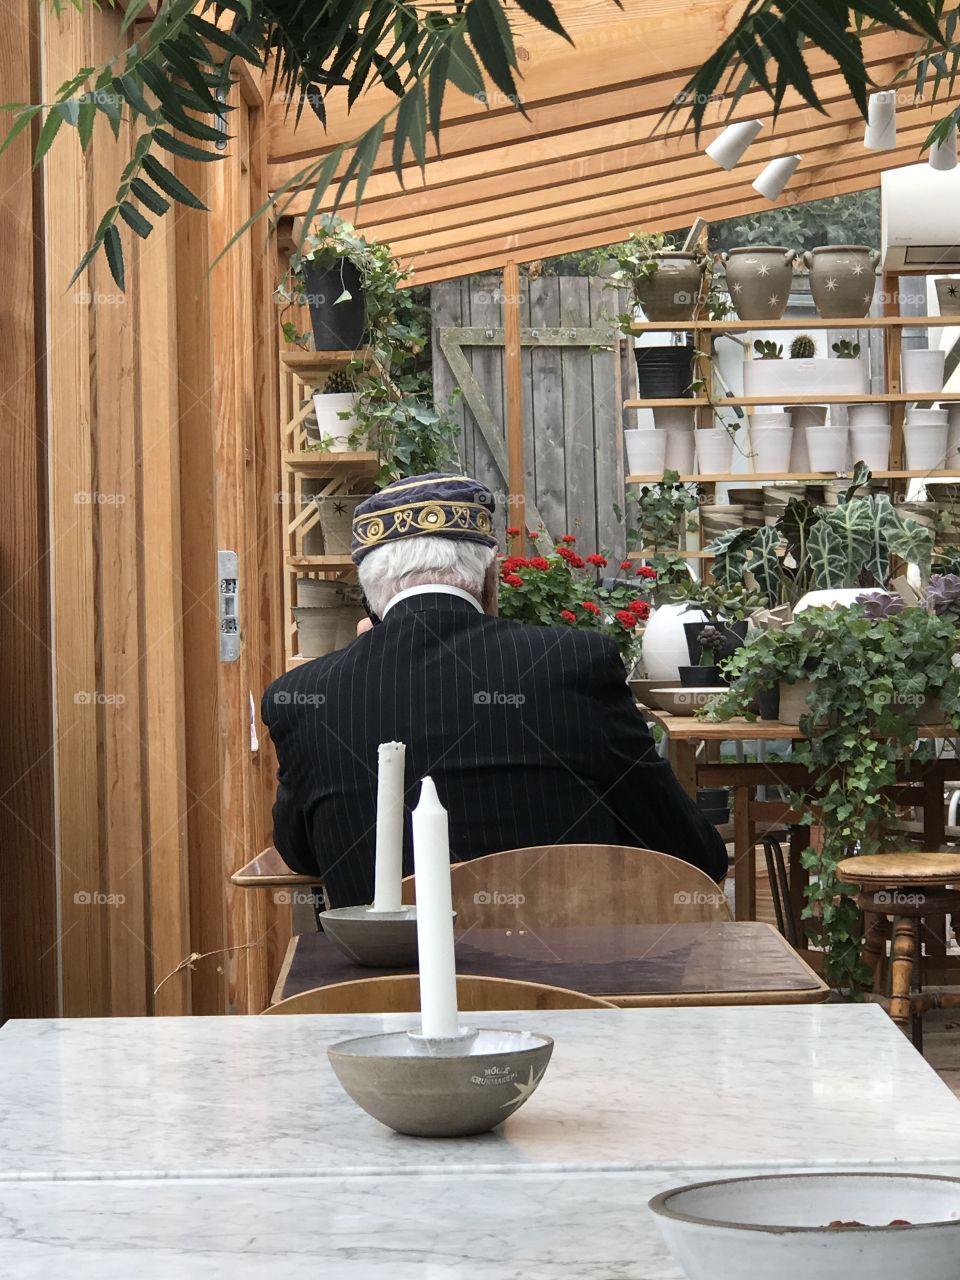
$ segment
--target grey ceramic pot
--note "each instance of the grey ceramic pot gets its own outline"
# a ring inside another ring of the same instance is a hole
[[[513,1030],[484,1029],[454,1040],[424,1041],[404,1031],[343,1041],[327,1049],[331,1065],[344,1090],[363,1110],[396,1132],[423,1137],[462,1137],[486,1132],[507,1120],[535,1092],[551,1057],[554,1041],[548,1036]]]
[[[397,913],[374,913],[366,906],[353,906],[328,910],[320,913],[319,920],[324,932],[342,953],[359,965],[365,967],[414,967],[418,960],[416,909],[413,905]]]
[[[648,279],[637,282],[635,290],[637,299],[649,321],[692,319],[700,297],[705,261],[692,253],[677,251],[665,251],[656,255],[657,269]]]
[[[804,261],[809,270],[811,292],[819,314],[823,318],[858,318],[868,315],[874,294],[876,276],[880,254],[866,246],[823,246],[804,253]]]
[[[795,250],[780,246],[757,246],[733,249],[722,258],[726,266],[726,283],[733,304],[738,316],[745,320],[773,320],[781,318],[788,302],[792,284]]]

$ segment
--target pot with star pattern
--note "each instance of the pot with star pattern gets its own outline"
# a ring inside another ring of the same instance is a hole
[[[356,506],[370,495],[358,494],[332,494],[321,496],[316,496],[315,500],[319,513],[325,555],[349,555],[351,551],[353,517]]]
[[[797,251],[780,246],[752,246],[733,249],[721,256],[726,268],[726,280],[732,303],[739,317],[744,320],[775,320],[781,318],[788,302],[793,276],[793,263]]]
[[[819,315],[823,318],[859,318],[868,315],[873,300],[880,253],[863,245],[833,246],[827,245],[805,252],[803,259],[809,270],[811,292]]]
[[[960,277],[943,277],[935,279],[935,285],[939,303],[939,311],[941,315],[960,315]]]

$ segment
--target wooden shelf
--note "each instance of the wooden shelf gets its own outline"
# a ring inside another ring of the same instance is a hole
[[[855,319],[848,318],[792,317],[775,320],[713,320],[632,322],[629,327],[630,333],[661,332],[677,332],[709,330],[715,333],[728,333],[772,330],[807,330],[875,329],[960,326],[960,315],[949,316],[872,316]]]
[[[785,473],[762,473],[744,472],[742,473],[680,475],[680,483],[723,483],[746,484],[753,482],[769,483],[777,481],[822,483],[829,482],[852,481],[852,474],[831,472]],[[871,480],[895,479],[960,480],[960,471],[933,471],[879,470],[871,473]],[[625,480],[627,484],[655,483],[662,480],[662,475],[628,475]]]
[[[369,359],[369,353],[366,349],[339,351],[306,351],[294,350],[281,351],[280,356],[281,366],[287,370],[301,375],[326,372],[344,367],[354,361],[362,361],[365,365]]]
[[[960,401],[960,391],[931,392],[925,393],[871,393],[857,394],[849,393],[816,395],[812,393],[758,397],[719,397],[711,401],[701,398],[625,400],[622,407],[629,409],[667,407],[705,407],[711,404],[715,407],[826,404],[886,403],[891,404],[923,403],[936,401],[949,402]]]
[[[349,553],[337,554],[307,555],[288,555],[285,562],[289,568],[318,571],[351,571],[356,568]]]
[[[313,477],[330,478],[349,475],[364,476],[374,476],[380,468],[381,462],[376,452],[317,452],[301,451],[299,452],[283,452],[282,459],[284,466],[301,474]]]

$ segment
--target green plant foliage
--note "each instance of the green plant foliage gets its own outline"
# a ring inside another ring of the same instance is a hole
[[[861,347],[859,343],[848,340],[840,340],[832,345],[832,350],[838,358],[849,359],[853,359],[858,358],[861,352]]]
[[[728,251],[733,248],[766,245],[790,245],[808,248],[831,244],[860,244],[875,245],[880,243],[880,190],[869,190],[849,195],[829,197],[797,204],[779,205],[756,213],[710,224],[709,243],[712,251]]]
[[[699,486],[680,484],[678,472],[668,469],[658,483],[641,485],[637,493],[630,492],[627,496],[625,516],[627,549],[645,551],[644,561],[656,572],[659,586],[663,592],[673,584],[690,582],[690,575],[686,561],[681,554],[684,533],[699,504]]]
[[[782,358],[783,350],[783,346],[773,341],[756,339],[753,344],[754,350],[758,359],[767,360],[777,360]]]
[[[112,205],[102,213],[95,236],[74,275],[74,279],[102,247],[119,288],[123,289],[123,251],[118,218],[138,236],[149,235],[154,219],[167,212],[171,200],[203,210],[200,199],[172,173],[170,156],[215,163],[225,152],[197,144],[229,142],[227,97],[240,61],[260,75],[264,67],[272,68],[272,97],[298,120],[306,107],[325,125],[327,95],[335,90],[350,108],[364,90],[380,83],[396,97],[392,108],[365,130],[292,176],[235,235],[270,208],[281,214],[290,189],[314,186],[304,225],[312,225],[322,203],[336,210],[349,187],[358,205],[389,121],[394,134],[392,164],[400,180],[407,152],[421,169],[425,163],[428,130],[439,147],[442,108],[448,84],[491,105],[486,78],[499,91],[497,97],[523,111],[516,75],[518,63],[505,0],[463,0],[427,7],[382,0],[200,0],[158,0],[155,16],[142,35],[133,23],[143,20],[147,0],[129,0],[124,7],[120,48],[100,66],[80,68],[60,88],[53,103],[3,103],[14,115],[3,148],[36,119],[41,121],[34,161],[41,162],[64,123],[76,129],[81,148],[93,147],[93,122],[101,112],[118,140],[124,119],[133,126],[134,141]],[[515,0],[516,7],[547,31],[566,37],[551,0]],[[56,21],[66,0],[51,0]]]
[[[711,721],[747,714],[757,694],[781,682],[813,681],[809,714],[800,721],[805,740],[794,745],[793,761],[806,767],[814,781],[808,790],[792,792],[791,805],[805,811],[805,821],[820,828],[820,838],[802,853],[803,865],[812,873],[804,913],[813,941],[826,950],[826,974],[832,985],[851,996],[863,990],[868,978],[858,958],[863,926],[851,887],[838,879],[836,867],[844,858],[893,850],[903,840],[896,824],[896,807],[886,789],[896,785],[898,764],[912,755],[919,757],[918,713],[933,696],[940,700],[944,718],[960,729],[960,669],[954,662],[960,648],[956,613],[947,610],[942,617],[928,607],[908,607],[889,617],[867,617],[866,605],[845,609],[809,609],[780,631],[757,632],[723,665],[730,689],[707,710]],[[956,594],[950,586],[941,593],[952,600]]]

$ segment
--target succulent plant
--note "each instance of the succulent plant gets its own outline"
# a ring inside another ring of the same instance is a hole
[[[808,335],[803,334],[796,337],[791,344],[790,349],[790,359],[808,359],[814,357],[816,352],[816,345],[814,339]]]
[[[698,638],[700,650],[701,665],[715,665],[717,660],[716,656],[718,651],[723,647],[724,639],[719,630],[713,624],[707,624],[700,633]],[[705,662],[708,655],[712,656],[712,664]]]
[[[754,349],[758,358],[768,360],[779,359],[782,357],[783,347],[771,341],[758,340],[754,341]]]
[[[934,574],[924,592],[924,600],[929,610],[940,616],[952,616],[960,620],[960,574]]]
[[[903,612],[906,605],[900,596],[892,592],[866,594],[856,597],[856,603],[862,607],[866,616],[875,621],[893,617]]]
[[[358,389],[353,375],[345,370],[336,370],[327,376],[322,390],[324,394],[347,393],[354,393]]]
[[[838,358],[854,359],[860,356],[861,351],[861,347],[859,343],[854,343],[847,340],[840,340],[832,345],[832,350]]]

